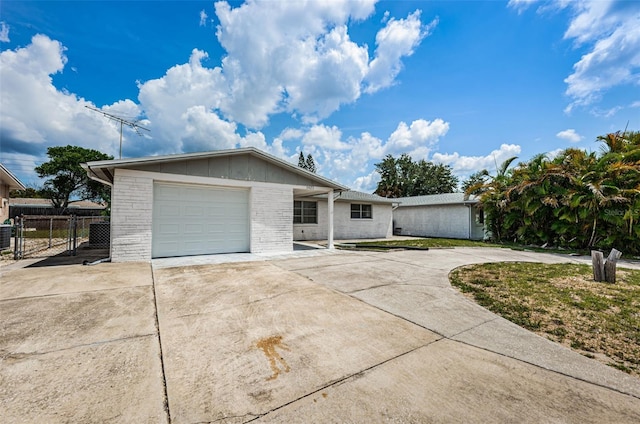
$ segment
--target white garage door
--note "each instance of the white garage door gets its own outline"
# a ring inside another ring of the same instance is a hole
[[[249,191],[244,189],[232,189],[216,187],[161,183],[154,183],[152,254],[153,258],[207,254],[249,252]]]

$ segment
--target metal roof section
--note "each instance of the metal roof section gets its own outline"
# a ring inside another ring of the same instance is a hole
[[[8,201],[10,206],[32,207],[43,208],[53,208],[53,203],[50,199],[42,198],[12,198]],[[67,208],[92,209],[105,209],[107,205],[93,202],[86,200],[81,200],[77,201],[70,201]]]
[[[349,190],[349,188],[317,174],[304,169],[291,163],[253,147],[246,147],[244,148],[232,149],[213,151],[181,154],[135,158],[100,161],[94,161],[82,164],[82,166],[87,172],[90,178],[103,183],[111,185],[113,181],[114,169],[119,168],[129,168],[141,165],[157,164],[187,160],[212,158],[248,154],[264,160],[315,181],[321,186],[325,186],[333,189],[337,191],[344,191]]]
[[[0,182],[8,185],[10,190],[25,190],[26,188],[22,182],[2,164],[0,162]]]
[[[398,199],[391,198],[387,198],[372,194],[351,190],[347,191],[343,191],[334,196],[334,201],[347,201],[365,203],[394,204],[399,204]],[[313,194],[305,197],[319,198],[317,199],[326,199],[328,194]]]
[[[407,197],[403,197],[395,199],[400,202],[399,207],[427,206],[444,205],[467,204],[475,204],[480,202],[477,197],[472,195],[467,197],[464,193],[445,193],[443,194],[430,195]]]

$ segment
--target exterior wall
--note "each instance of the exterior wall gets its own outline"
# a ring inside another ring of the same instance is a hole
[[[389,204],[372,204],[372,219],[351,219],[351,203],[367,203],[365,202],[350,202],[336,201],[334,204],[334,239],[355,239],[384,238],[392,236],[392,206]],[[293,224],[293,236],[295,241],[314,240],[324,240],[328,238],[327,230],[328,208],[326,200],[318,199],[318,224]]]
[[[149,261],[152,257],[152,241],[153,191],[154,181],[180,180],[175,182],[206,184],[213,186],[219,185],[220,181],[211,179],[176,178],[136,171],[116,170],[112,192],[111,219],[111,258],[113,262],[140,261]],[[293,231],[292,227],[293,215],[293,186],[274,184],[261,184],[253,185],[247,182],[240,183],[225,180],[226,186],[245,187],[250,188],[250,249],[252,253],[267,252],[279,252],[292,251]]]
[[[470,239],[470,207],[463,205],[435,205],[431,206],[415,206],[399,207],[393,212],[394,228],[401,228],[400,233],[402,235],[428,237],[437,237],[466,239]]]
[[[251,253],[270,252],[284,252],[293,250],[293,232],[292,228],[293,216],[293,191],[291,187],[252,187],[250,196],[251,236]]]
[[[115,170],[114,185],[112,190],[111,217],[111,262],[142,261],[151,261],[152,235],[153,178],[141,176],[120,175],[119,170]]]
[[[9,185],[5,184],[0,184],[0,224],[10,217],[9,214]]]

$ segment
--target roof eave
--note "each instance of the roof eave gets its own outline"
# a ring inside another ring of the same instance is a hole
[[[231,156],[245,154],[250,154],[272,163],[286,168],[295,173],[299,174],[316,181],[339,192],[349,190],[349,188],[319,175],[294,165],[286,161],[271,155],[254,147],[249,147],[245,148],[221,150],[212,152],[202,152],[174,155],[100,161],[95,161],[81,164],[85,170],[87,170],[90,178],[108,185],[113,185],[113,176],[115,168],[127,168],[134,165],[158,164],[176,161],[221,156]]]

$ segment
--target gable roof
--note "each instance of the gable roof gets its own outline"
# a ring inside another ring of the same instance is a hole
[[[81,165],[87,172],[90,178],[103,183],[111,185],[113,182],[114,170],[117,168],[138,168],[142,166],[157,165],[193,160],[219,158],[230,157],[244,155],[249,155],[265,161],[283,169],[312,181],[317,185],[331,188],[337,191],[345,191],[349,188],[329,179],[295,165],[284,160],[253,147],[242,148],[204,152],[159,156],[88,162]]]
[[[22,182],[2,164],[0,162],[0,184],[4,184],[8,185],[10,190],[25,190],[26,188]]]
[[[396,200],[400,202],[400,207],[423,206],[466,204],[475,204],[479,202],[476,196],[466,196],[465,193],[445,193],[443,194],[429,195],[397,198]]]

